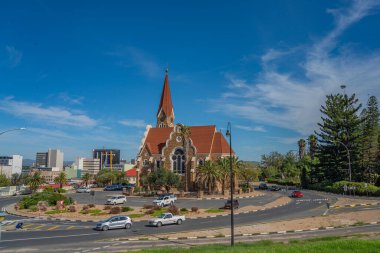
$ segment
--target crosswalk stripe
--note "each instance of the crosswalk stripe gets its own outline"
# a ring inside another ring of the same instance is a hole
[[[74,228],[76,226],[70,226],[66,228],[68,229],[67,230]]]
[[[53,230],[60,227],[61,226],[54,226],[52,227],[51,227],[45,230]]]
[[[35,230],[46,226],[47,225],[42,225],[32,228],[35,229]]]

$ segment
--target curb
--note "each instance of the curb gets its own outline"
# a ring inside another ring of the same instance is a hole
[[[231,198],[229,197],[212,197],[210,198],[205,197],[201,198],[197,198],[197,200],[226,200]],[[265,194],[259,194],[261,195],[251,196],[235,197],[233,198],[236,199],[244,199],[253,198],[265,196]]]
[[[302,230],[294,230],[278,231],[268,232],[254,233],[236,234],[233,236],[238,237],[247,237],[256,236],[280,234],[286,234],[313,231],[331,230],[336,229],[347,227],[356,227],[370,225],[375,225],[380,224],[380,222],[369,222],[371,223],[366,223],[359,225],[354,225],[356,224],[346,226],[330,227],[326,227],[314,228]],[[231,235],[225,235],[220,234],[220,235],[209,236],[205,236],[183,237],[150,237],[132,238],[128,238],[116,240],[114,241],[154,241],[161,240],[165,241],[178,240],[186,240],[203,239],[218,238],[222,238],[231,237]]]
[[[340,205],[342,206],[338,205],[334,205],[330,207],[335,209],[342,208],[350,208],[364,206],[375,206],[380,205],[380,202],[375,202],[377,203],[372,203],[368,204],[364,203],[356,204],[352,204]]]

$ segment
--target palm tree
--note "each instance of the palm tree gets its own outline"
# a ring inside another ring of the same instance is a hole
[[[233,186],[234,190],[237,184],[238,186],[238,176],[240,172],[241,169],[245,167],[244,163],[236,156],[231,156],[233,157],[227,157],[226,159],[228,160],[228,164],[230,164],[230,159],[232,159],[232,164],[233,180],[234,188]]]
[[[200,183],[204,185],[206,182],[208,185],[208,190],[210,194],[213,188],[214,189],[216,183],[220,177],[219,171],[218,170],[215,165],[212,161],[206,161],[204,164],[198,167],[197,180]]]
[[[299,158],[300,160],[303,159],[303,158],[305,154],[305,147],[306,143],[304,139],[300,139],[298,142],[299,152]]]
[[[187,168],[188,160],[188,155],[187,153],[189,149],[189,147],[188,147],[190,142],[189,140],[191,136],[191,131],[189,126],[182,125],[180,128],[180,131],[179,136],[181,136],[183,146],[184,150],[185,158],[185,192],[189,191],[188,190],[188,172]]]
[[[227,179],[230,177],[230,167],[229,160],[225,158],[221,157],[222,158],[219,158],[217,162],[219,174],[219,180],[221,181],[222,185],[222,192],[224,195],[225,191]]]
[[[92,175],[87,172],[83,175],[82,176],[82,181],[85,183],[86,187],[87,187],[90,180],[92,180]]]
[[[62,188],[64,183],[65,185],[68,181],[67,177],[65,172],[61,172],[55,179],[54,177],[54,182],[60,185],[60,188]]]
[[[310,135],[308,139],[309,145],[309,151],[311,159],[314,160],[314,157],[316,152],[317,146],[317,137],[314,135]]]
[[[31,177],[29,181],[29,188],[34,192],[38,189],[40,185],[42,185],[45,181],[41,175],[41,172],[37,171]]]

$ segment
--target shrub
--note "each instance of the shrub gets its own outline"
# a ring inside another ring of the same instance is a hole
[[[150,215],[154,213],[154,210],[150,209],[149,208],[146,212],[145,210],[145,214]]]
[[[56,191],[56,192],[61,193],[66,193],[66,190],[61,188],[58,188]]]
[[[179,213],[179,208],[177,206],[173,205],[174,206],[170,206],[168,209],[168,212],[173,213],[171,214],[178,215]]]
[[[26,196],[21,199],[19,203],[20,209],[27,209],[31,206],[36,205],[40,201],[45,201],[47,202],[49,206],[55,206],[58,200],[64,200],[64,202],[67,206],[73,202],[72,198],[67,198],[67,197],[63,195],[58,193],[50,192],[50,190],[45,191],[47,192],[36,193],[29,196]]]
[[[188,210],[187,208],[181,208],[180,211],[185,213],[189,211]]]
[[[103,210],[110,210],[111,208],[111,206],[107,205],[105,206],[104,206]]]
[[[72,205],[68,207],[68,211],[71,212],[76,212],[76,207],[73,205]]]
[[[158,210],[162,209],[161,208],[160,206],[153,206],[151,209],[155,211]]]
[[[91,208],[95,208],[95,204],[88,204],[88,207]]]
[[[43,192],[48,193],[54,193],[54,189],[50,186],[46,187],[43,191]]]
[[[111,208],[109,212],[109,214],[120,214],[121,212],[121,208],[118,206],[115,206],[111,207]]]
[[[143,207],[143,209],[150,209],[154,208],[154,206],[149,204],[145,204]]]
[[[198,212],[199,208],[197,207],[191,207],[191,212]]]
[[[89,207],[88,205],[84,205],[83,207],[82,205],[82,211],[86,211],[90,208]]]
[[[135,210],[134,209],[130,207],[126,206],[122,207],[122,212],[127,212]]]
[[[48,203],[45,201],[39,201],[37,204],[37,206],[40,212],[41,211],[45,211],[43,212],[47,211]]]
[[[33,205],[29,207],[29,210],[33,212],[37,212],[38,211],[38,207],[35,205]]]

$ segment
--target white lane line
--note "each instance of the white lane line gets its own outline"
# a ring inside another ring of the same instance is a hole
[[[17,239],[6,240],[2,240],[2,242],[15,241],[20,241],[33,240],[48,239],[59,238],[76,237],[82,236],[95,235],[100,234],[98,233],[89,233],[87,234],[70,235],[60,236],[44,237],[27,238]]]

